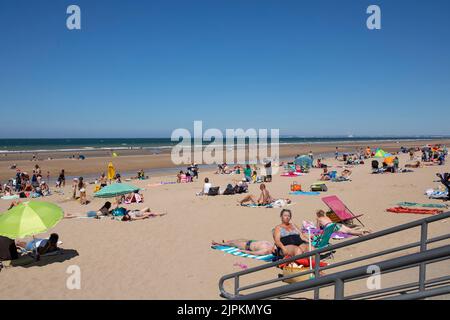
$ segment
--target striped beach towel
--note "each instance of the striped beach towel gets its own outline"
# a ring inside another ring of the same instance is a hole
[[[269,262],[273,261],[275,257],[273,254],[258,256],[241,252],[240,253],[239,249],[234,247],[217,245],[218,246],[211,246],[211,248],[217,250],[222,251],[229,254],[240,257],[247,258]]]

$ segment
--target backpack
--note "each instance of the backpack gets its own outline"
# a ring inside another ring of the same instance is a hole
[[[233,186],[230,184],[228,184],[225,190],[224,189],[223,195],[231,195],[235,194],[235,190]]]
[[[312,190],[310,191],[321,192],[326,192],[328,189],[326,185],[324,184],[314,184],[312,185],[311,185],[310,189]]]
[[[219,194],[219,188],[221,187],[211,187],[209,190],[208,195],[211,196],[215,196]]]

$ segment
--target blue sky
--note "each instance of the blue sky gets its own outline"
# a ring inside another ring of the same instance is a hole
[[[450,1],[396,1],[208,0],[117,1],[113,0],[42,0],[38,1],[0,0],[0,138],[57,137],[168,137],[174,128],[192,128],[194,120],[203,120],[205,128],[280,128],[281,134],[314,135],[381,135],[450,134]],[[366,8],[371,4],[380,5],[382,13],[382,30],[371,31],[366,28]],[[66,28],[66,9],[72,3],[81,7],[82,30],[71,31]]]

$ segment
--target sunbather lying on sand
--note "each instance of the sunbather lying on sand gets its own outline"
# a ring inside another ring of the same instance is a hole
[[[266,241],[255,240],[241,239],[232,240],[219,242],[212,241],[212,246],[227,246],[234,247],[238,248],[240,252],[255,255],[267,255],[275,252],[276,248],[272,242]]]
[[[345,169],[344,169],[341,174],[341,177],[347,178],[347,179],[351,176],[352,172],[351,170]]]
[[[420,161],[416,161],[414,164],[405,164],[405,168],[417,168],[421,167],[421,163]]]
[[[41,255],[52,252],[58,250],[58,241],[59,237],[57,233],[52,233],[48,239],[34,239],[34,240],[27,242],[29,243],[18,241],[16,242],[16,246],[21,247],[28,251],[32,251],[37,250],[38,254]]]
[[[336,231],[352,235],[359,236],[370,233],[372,231],[371,230],[364,228],[350,228],[344,225],[337,223],[337,229]],[[322,210],[318,210],[316,213],[316,224],[317,228],[323,229],[330,224],[333,223],[331,219],[330,218],[326,216],[325,212]]]
[[[168,213],[159,213],[151,212],[150,208],[144,208],[140,210],[127,211],[124,215],[122,219],[122,221],[130,221],[141,220],[153,217],[160,217],[165,215]]]

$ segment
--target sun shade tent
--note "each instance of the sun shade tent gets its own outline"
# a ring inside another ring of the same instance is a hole
[[[140,188],[129,184],[121,183],[114,183],[103,188],[94,194],[94,197],[101,198],[112,198],[116,196],[124,195],[132,193],[141,190]]]
[[[356,218],[363,227],[364,225],[358,218],[362,216],[362,214],[360,215],[354,215],[340,199],[336,196],[326,196],[328,197],[323,197],[322,200],[336,215],[339,220],[343,222],[351,221]]]
[[[0,215],[0,235],[12,239],[23,238],[45,232],[56,224],[64,217],[63,210],[58,206],[52,203],[36,201],[31,201],[27,202],[24,202],[14,207]]]
[[[308,167],[308,168],[312,167],[313,162],[309,156],[303,155],[304,156],[297,157],[294,161],[295,164],[300,166],[303,167]]]
[[[393,156],[389,156],[390,157],[386,157],[384,160],[385,163],[388,164],[392,164],[394,162],[394,158]]]
[[[374,156],[376,158],[385,158],[387,154],[384,150],[380,149],[377,149]]]

